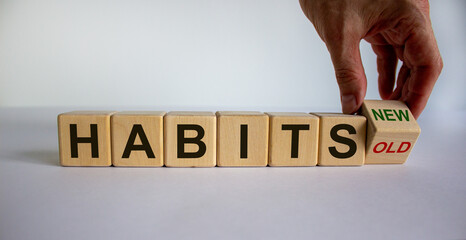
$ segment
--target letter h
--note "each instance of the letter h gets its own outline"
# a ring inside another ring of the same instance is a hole
[[[77,137],[77,125],[75,124],[70,124],[70,136],[71,154],[71,158],[78,158],[78,143],[91,143],[92,158],[99,158],[98,143],[98,137],[97,124],[90,124],[90,128],[91,136],[89,137]]]

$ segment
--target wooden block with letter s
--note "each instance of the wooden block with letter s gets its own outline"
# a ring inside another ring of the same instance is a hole
[[[323,166],[359,166],[364,164],[365,152],[366,124],[366,118],[362,116],[342,114],[332,113],[315,113],[320,119],[320,131],[319,140],[320,138],[318,165]]]
[[[362,106],[362,114],[368,119],[366,150],[366,164],[401,164],[406,161],[420,134],[421,130],[414,117],[407,106],[402,101],[390,100],[365,100]]]
[[[267,166],[268,160],[268,143],[269,123],[268,116],[265,114],[260,112],[228,111],[220,111],[216,113],[217,117],[218,131],[217,139],[218,143],[217,160],[217,165],[227,167],[263,166]]]
[[[163,118],[166,112],[160,111],[127,111],[113,114],[111,118],[112,144],[112,162],[114,166],[150,167],[156,167],[163,166]]]
[[[61,114],[57,116],[58,126],[59,144],[60,156],[60,164],[63,166],[111,166],[111,146],[110,117],[115,112],[107,111],[75,111]]]
[[[317,164],[319,131],[319,119],[317,116],[305,113],[268,112],[270,113],[266,113],[269,117],[269,166],[314,166]]]
[[[165,156],[165,165],[168,167],[212,167],[216,166],[216,133],[217,127],[215,114],[211,112],[191,112],[173,111],[164,116],[164,134]]]

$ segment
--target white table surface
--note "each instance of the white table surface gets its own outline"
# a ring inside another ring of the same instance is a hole
[[[37,108],[33,109],[15,108],[2,108],[0,112],[0,239],[209,239],[386,239],[466,239],[466,112],[423,115],[419,121],[423,132],[406,164],[401,165],[365,166],[361,167],[245,168],[123,168],[110,167],[98,168],[59,167],[56,122],[56,115],[68,109]]]

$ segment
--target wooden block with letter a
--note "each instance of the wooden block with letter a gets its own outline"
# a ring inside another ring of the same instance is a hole
[[[359,166],[364,164],[365,150],[366,124],[366,118],[362,116],[341,114],[323,113],[315,113],[320,119],[320,137],[319,152],[318,165],[325,166]]]
[[[258,112],[219,111],[217,114],[218,132],[217,137],[218,144],[217,157],[217,165],[220,166],[230,167],[241,166],[266,166],[268,161],[268,136],[269,124],[268,117],[265,113]]]
[[[58,125],[60,159],[60,164],[63,166],[111,166],[111,147],[110,118],[113,112],[105,111],[76,111],[74,112],[62,113],[57,117]]]
[[[132,111],[114,113],[111,118],[112,144],[112,162],[114,166],[154,167],[163,166],[163,117],[166,112],[156,111],[142,111],[138,112]]]
[[[169,112],[164,118],[165,165],[168,167],[214,167],[216,163],[216,118],[214,113],[210,112]]]
[[[420,134],[420,128],[412,114],[406,105],[402,101],[388,100],[365,100],[362,106],[362,114],[368,119],[366,150],[366,164],[401,164],[406,161]]]
[[[317,149],[318,145],[319,129],[319,119],[317,116],[305,113],[287,113],[283,112],[279,113],[275,112],[266,113],[269,117],[270,126],[269,127],[269,166],[315,166],[317,162],[318,153]]]

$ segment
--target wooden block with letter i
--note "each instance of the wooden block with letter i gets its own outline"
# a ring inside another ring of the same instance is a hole
[[[305,113],[278,113],[266,113],[269,117],[269,166],[315,166],[317,162],[318,153],[317,149],[318,145],[319,129],[319,119],[317,116]]]
[[[359,166],[364,164],[365,150],[366,126],[366,118],[362,116],[341,114],[323,113],[315,113],[320,119],[320,137],[319,152],[318,165],[325,166]]]
[[[220,166],[230,167],[241,166],[266,166],[268,161],[268,129],[269,124],[268,117],[266,114],[259,112],[247,112],[225,111],[217,112],[218,133],[217,136],[218,145],[217,154],[217,165]]]
[[[170,112],[164,117],[165,165],[168,167],[214,167],[216,163],[216,118],[214,113],[210,112]]]
[[[114,166],[152,167],[163,166],[163,118],[166,112],[154,111],[141,111],[139,112],[127,111],[125,112],[119,112],[111,116],[112,146],[112,162]]]
[[[366,159],[366,164],[401,164],[406,161],[420,134],[420,128],[412,114],[406,105],[402,101],[388,100],[365,100],[362,106],[362,114],[368,119],[366,150],[367,148]]]
[[[111,149],[110,118],[113,112],[103,111],[76,111],[60,114],[57,119],[58,123],[59,146],[60,156],[60,162],[62,166],[111,166]]]

